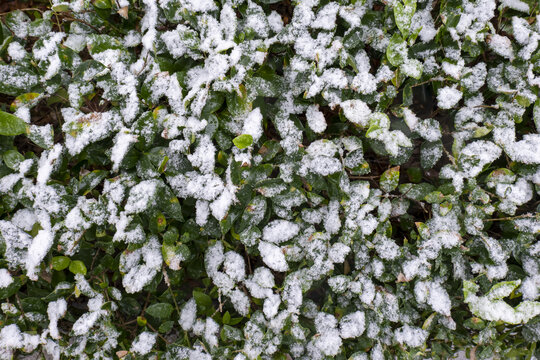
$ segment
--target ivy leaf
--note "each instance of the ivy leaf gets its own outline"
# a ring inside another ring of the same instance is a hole
[[[51,264],[54,270],[61,271],[65,269],[70,265],[71,261],[70,257],[64,256],[56,256],[52,258],[52,262]]]
[[[168,303],[157,303],[151,305],[146,309],[146,313],[156,319],[161,320],[169,319],[174,309],[172,305]]]
[[[387,193],[392,191],[399,185],[400,167],[398,166],[391,168],[387,170],[381,175],[380,182],[380,188]]]
[[[22,134],[26,132],[27,126],[25,122],[21,119],[16,116],[6,112],[0,110],[0,135],[9,136],[13,136]]]
[[[240,149],[243,149],[249,147],[253,142],[253,138],[251,135],[247,134],[242,134],[233,139],[233,142],[236,147]]]
[[[199,291],[194,290],[193,293],[193,297],[198,306],[200,306],[204,308],[210,308],[212,305],[212,300],[210,296]]]
[[[404,0],[403,4],[399,1],[394,3],[394,16],[396,24],[401,32],[405,38],[409,35],[409,31],[412,19],[416,9],[416,0]]]
[[[398,33],[394,33],[390,40],[386,51],[386,55],[388,60],[392,65],[397,67],[403,63],[407,57],[407,45],[404,39]]]
[[[85,265],[82,261],[78,260],[73,260],[69,265],[69,271],[73,273],[74,274],[79,274],[86,275],[87,273],[87,269]]]

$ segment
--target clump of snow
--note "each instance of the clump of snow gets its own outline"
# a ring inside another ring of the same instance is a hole
[[[340,105],[346,118],[352,122],[361,126],[365,128],[368,124],[369,116],[371,115],[371,111],[367,104],[360,100],[348,100],[341,103]]]
[[[312,105],[307,108],[306,115],[308,126],[316,133],[323,133],[327,126],[325,118],[323,113],[319,109],[318,105]]]
[[[270,268],[275,271],[283,272],[288,270],[288,265],[283,252],[281,248],[273,244],[264,241],[260,241],[258,248],[265,264]]]
[[[5,288],[9,286],[9,285],[13,283],[13,279],[11,275],[7,269],[2,268],[1,270],[0,268],[0,288]]]
[[[463,96],[461,92],[454,87],[447,86],[439,89],[437,96],[437,102],[439,107],[443,109],[450,109],[457,105]]]
[[[138,335],[136,339],[132,343],[130,351],[138,355],[145,355],[149,353],[152,349],[157,339],[157,335],[158,334],[146,331]]]

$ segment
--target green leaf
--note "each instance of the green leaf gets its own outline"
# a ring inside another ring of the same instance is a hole
[[[390,41],[386,50],[386,55],[388,60],[392,65],[397,67],[403,63],[407,57],[407,45],[405,41],[398,33],[394,33],[390,40]]]
[[[0,65],[0,80],[0,93],[14,96],[18,96],[22,93],[30,92],[35,86],[39,84],[39,77],[29,69],[20,65]]]
[[[0,135],[9,136],[13,136],[22,134],[26,132],[27,126],[25,122],[21,119],[16,116],[6,112],[0,110]]]
[[[70,265],[71,261],[70,257],[64,256],[56,256],[52,258],[52,262],[51,264],[54,270],[61,271],[65,269]]]
[[[36,101],[40,96],[42,94],[36,93],[28,93],[17,96],[10,106],[10,111],[14,112],[20,107],[24,105],[31,105],[29,106],[35,105]]]
[[[416,8],[416,0],[404,0],[403,4],[399,1],[394,2],[394,16],[396,24],[402,34],[406,38],[409,33],[409,29],[411,25],[412,18],[415,12]]]
[[[11,169],[15,171],[17,171],[21,162],[25,160],[24,156],[17,151],[15,150],[8,150],[2,154],[2,159],[6,166]]]
[[[13,277],[13,281],[10,285],[6,286],[8,287],[0,288],[0,299],[5,299],[10,297],[16,293],[23,284],[22,283],[20,279],[20,277]]]
[[[85,265],[82,261],[78,260],[73,260],[69,265],[69,271],[73,273],[74,274],[81,274],[86,275],[87,273],[87,269]]]
[[[170,320],[168,321],[164,321],[166,322],[162,323],[158,329],[159,332],[164,334],[169,332],[173,327],[174,326],[174,322]]]
[[[172,305],[168,303],[156,303],[151,305],[146,309],[146,313],[156,319],[161,320],[169,319],[174,309]]]
[[[113,6],[112,5],[110,1],[111,0],[94,0],[93,2],[95,7],[99,8],[100,9],[109,9]]]
[[[420,201],[424,199],[428,194],[435,190],[434,186],[428,183],[423,183],[417,184],[407,183],[399,186],[399,190],[405,197],[413,200]]]
[[[380,187],[383,191],[388,193],[389,192],[393,191],[399,184],[400,171],[400,167],[396,166],[387,170],[381,175],[380,182]]]
[[[210,296],[199,291],[194,290],[192,294],[194,299],[198,306],[200,306],[204,308],[208,308],[212,307],[212,300]]]
[[[223,315],[222,319],[222,323],[226,325],[230,323],[231,317],[229,312],[228,311]]]
[[[242,134],[233,139],[233,142],[236,147],[240,149],[242,149],[246,148],[252,144],[253,142],[253,138],[251,135],[247,134]]]

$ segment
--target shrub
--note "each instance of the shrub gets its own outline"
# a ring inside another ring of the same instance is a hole
[[[1,357],[41,358],[286,359],[448,358],[463,351],[469,358],[537,358],[536,342],[540,339],[539,265],[540,123],[540,29],[539,6],[535,0],[396,0],[380,2],[371,0],[71,0],[2,2],[0,33],[0,241]]]

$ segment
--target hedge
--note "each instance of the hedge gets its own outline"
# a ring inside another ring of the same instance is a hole
[[[540,5],[533,0],[3,0],[0,11],[0,359],[326,359],[447,359],[456,356],[471,359],[537,359],[540,336],[540,99]]]

